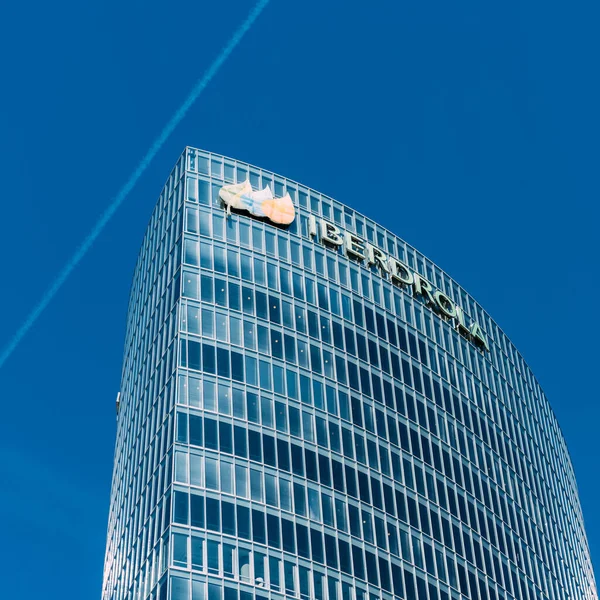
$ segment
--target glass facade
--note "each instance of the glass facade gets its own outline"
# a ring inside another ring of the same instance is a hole
[[[519,353],[482,308],[445,273],[398,237],[341,203],[273,173],[197,149],[187,148],[169,177],[148,226],[133,279],[127,323],[102,599],[257,600],[288,598],[335,600],[588,599],[598,598],[572,465],[560,429],[544,394]],[[229,215],[218,195],[223,186],[248,181],[255,192],[268,186],[277,199],[289,193],[297,213],[290,226],[279,226],[234,207]]]

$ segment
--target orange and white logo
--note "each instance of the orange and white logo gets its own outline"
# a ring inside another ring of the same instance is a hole
[[[274,223],[283,225],[287,225],[293,222],[295,217],[295,208],[288,192],[282,197],[278,198],[274,197],[269,186],[259,191],[253,191],[250,182],[247,180],[238,184],[225,185],[220,189],[219,194],[220,199],[227,205],[227,213],[231,214],[231,208],[247,211],[254,216],[259,217],[265,217]]]

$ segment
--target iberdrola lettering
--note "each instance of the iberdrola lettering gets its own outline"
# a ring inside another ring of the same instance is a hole
[[[415,295],[420,295],[433,310],[444,318],[452,322],[455,329],[462,335],[474,343],[483,350],[490,351],[486,337],[479,324],[474,321],[467,326],[464,311],[448,296],[435,288],[429,281],[419,274],[413,271],[401,261],[388,255],[380,249],[368,243],[352,233],[342,230],[333,224],[323,219],[317,220],[314,216],[310,216],[308,226],[309,237],[318,239],[325,245],[336,249],[341,248],[348,257],[357,261],[364,261],[370,266],[375,266],[383,277],[388,278],[395,285],[399,287],[410,287]]]

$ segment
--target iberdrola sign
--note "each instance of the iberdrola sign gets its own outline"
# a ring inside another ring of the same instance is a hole
[[[342,248],[346,256],[360,262],[366,262],[369,266],[376,265],[381,276],[388,278],[395,286],[411,288],[414,294],[423,297],[425,301],[438,315],[452,322],[455,329],[467,339],[485,351],[490,351],[485,334],[475,320],[468,324],[463,310],[448,296],[433,286],[429,281],[411,269],[401,261],[387,254],[378,248],[349,232],[342,230],[328,221],[310,215],[308,222],[309,237],[320,240],[323,244],[332,248]],[[245,211],[255,217],[265,218],[278,225],[289,225],[295,220],[295,209],[289,193],[279,198],[274,197],[269,186],[257,191],[252,190],[251,182],[247,180],[241,183],[221,186],[219,197],[226,206],[227,214],[231,215],[231,209]]]
[[[323,219],[318,220],[311,215],[308,222],[308,231],[309,237],[320,240],[324,245],[335,248],[342,248],[347,257],[376,266],[382,276],[389,278],[395,286],[412,288],[413,294],[422,296],[430,307],[438,314],[451,321],[458,332],[483,350],[489,351],[489,347],[484,333],[478,323],[474,321],[468,324],[463,310],[454,301],[441,291],[436,289],[429,281],[400,261],[351,233],[342,230],[333,224]]]

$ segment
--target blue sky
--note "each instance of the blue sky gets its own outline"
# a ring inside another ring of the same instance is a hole
[[[575,466],[593,560],[600,562],[600,513],[597,509],[600,405],[597,389],[599,327],[596,304],[600,289],[597,258],[599,119],[597,3],[507,2],[496,5],[478,2],[302,1],[273,0],[158,155],[118,213],[28,335],[0,371],[0,478],[0,511],[4,516],[0,569],[5,597],[83,600],[100,596],[115,428],[114,400],[118,392],[129,285],[142,235],[165,178],[185,145],[194,145],[244,160],[286,175],[341,200],[385,225],[429,256],[475,296],[515,343],[543,386],[561,423]],[[252,7],[251,1],[158,3],[135,0],[34,2],[4,4],[0,21],[0,194],[2,211],[0,219],[0,349],[8,341],[124,183],[157,135]]]

